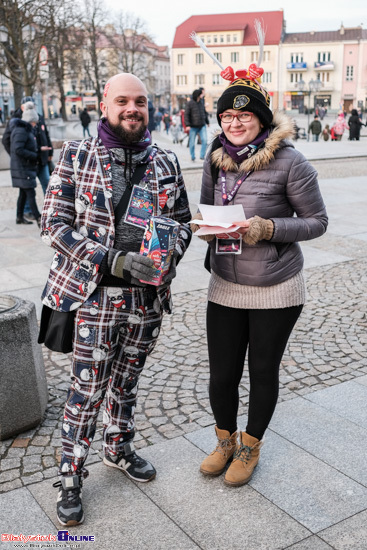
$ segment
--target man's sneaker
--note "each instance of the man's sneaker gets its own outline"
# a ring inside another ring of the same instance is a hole
[[[77,525],[83,522],[84,516],[81,499],[82,493],[82,482],[80,476],[75,475],[73,476],[62,476],[60,481],[53,484],[54,487],[59,487],[59,491],[57,501],[57,514],[58,520],[63,526],[70,526]]]
[[[122,452],[115,456],[107,455],[104,457],[103,461],[106,465],[120,469],[132,480],[140,482],[147,482],[154,479],[156,475],[156,471],[152,464],[137,455],[132,441],[129,441],[124,444]]]

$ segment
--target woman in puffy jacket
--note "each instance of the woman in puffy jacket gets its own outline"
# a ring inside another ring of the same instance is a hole
[[[222,132],[214,140],[205,161],[200,202],[209,205],[242,205],[246,218],[237,233],[202,237],[209,242],[211,277],[208,290],[207,329],[210,370],[209,397],[216,423],[217,447],[202,463],[200,469],[204,475],[215,476],[223,472],[230,461],[224,481],[228,486],[239,486],[248,482],[258,461],[262,439],[275,409],[279,388],[279,366],[290,334],[302,310],[306,293],[303,271],[303,257],[299,242],[319,237],[326,231],[328,220],[318,184],[316,171],[300,152],[296,151],[291,141],[294,129],[292,121],[282,114],[273,114],[269,107],[270,97],[257,80],[246,77],[231,82],[218,101],[217,116]],[[239,388],[247,349],[250,386],[247,430],[238,433],[237,418],[239,402]],[[199,229],[196,223],[192,230]]]
[[[41,215],[37,207],[35,190],[36,186],[37,161],[38,157],[36,138],[33,129],[37,124],[39,118],[32,101],[24,104],[24,109],[22,113],[22,119],[15,118],[12,125],[10,142],[11,170],[12,186],[19,188],[19,194],[17,203],[16,224],[31,224],[32,222],[24,218],[24,208],[27,200],[35,219],[40,227]]]

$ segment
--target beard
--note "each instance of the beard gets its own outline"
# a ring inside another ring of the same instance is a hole
[[[143,124],[139,129],[133,130],[127,130],[123,128],[121,124],[112,124],[109,120],[108,122],[111,129],[120,139],[124,144],[129,145],[141,141],[145,134],[147,129],[147,126]],[[121,117],[119,121],[124,120],[130,117]],[[143,121],[142,117],[137,120]]]

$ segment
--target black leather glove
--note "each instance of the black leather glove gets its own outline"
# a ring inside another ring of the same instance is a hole
[[[128,252],[125,257],[121,254],[116,255],[111,268],[111,272],[114,276],[125,279],[133,284],[141,285],[140,279],[147,282],[151,282],[156,274],[156,268],[154,267],[154,263],[152,259],[134,252]]]

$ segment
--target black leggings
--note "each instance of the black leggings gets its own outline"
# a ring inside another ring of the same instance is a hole
[[[209,398],[218,429],[228,430],[231,434],[237,430],[237,417],[239,402],[239,385],[242,377],[247,347],[249,348],[248,359],[250,383],[248,421],[246,432],[257,439],[261,439],[270,422],[277,402],[279,389],[279,366],[290,334],[302,310],[303,305],[281,309],[255,310],[235,309],[208,302],[207,313],[207,330],[210,370]]]
[[[17,203],[17,218],[23,218],[24,213],[24,209],[26,201],[27,201],[34,216],[36,220],[41,216],[36,203],[36,194],[34,188],[19,188],[19,193]]]

